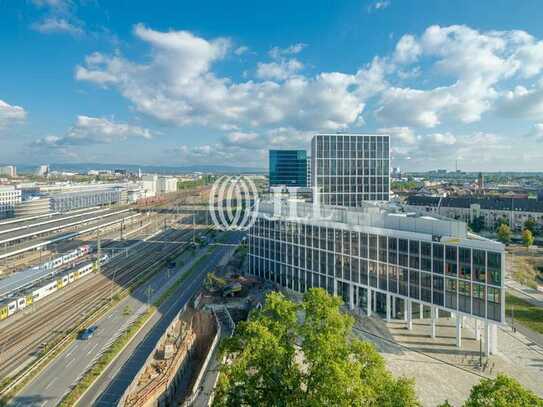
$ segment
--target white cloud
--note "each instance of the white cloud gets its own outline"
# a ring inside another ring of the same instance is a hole
[[[378,129],[379,133],[385,134],[392,135],[391,144],[397,144],[398,141],[405,144],[412,145],[416,143],[417,139],[412,129],[405,127],[400,127],[382,128]]]
[[[533,139],[539,142],[543,142],[543,123],[535,123],[530,130],[525,136],[529,138]]]
[[[402,36],[398,42],[395,49],[394,59],[400,63],[410,63],[415,62],[418,58],[422,51],[421,47],[413,35],[407,34]]]
[[[289,76],[301,67],[299,62],[287,62],[285,66],[261,65],[260,72],[263,77],[285,79],[279,83],[268,80],[261,82],[251,81],[236,83],[230,79],[216,76],[212,71],[213,64],[224,57],[229,48],[230,41],[224,38],[206,40],[184,31],[157,32],[138,24],[134,31],[136,36],[152,47],[151,59],[146,63],[136,63],[119,56],[106,56],[94,53],[87,58],[84,65],[76,67],[76,79],[116,87],[124,97],[131,101],[137,110],[163,121],[181,125],[197,124],[215,127],[254,127],[280,125],[303,129],[342,129],[355,122],[364,108],[361,89],[369,88],[372,83],[361,83],[357,78],[374,76],[362,69],[354,75],[338,73],[322,73],[312,78],[299,75]],[[288,48],[289,53],[298,52],[303,47],[299,44]]]
[[[97,144],[108,144],[119,141],[124,141],[132,137],[150,139],[153,135],[151,131],[147,129],[123,123],[119,123],[103,118],[95,118],[82,115],[78,116],[74,125],[64,136],[47,136],[37,140],[32,145],[42,147],[54,147],[77,146]]]
[[[42,33],[46,34],[57,33],[67,33],[76,36],[83,34],[83,29],[79,26],[74,23],[69,22],[67,19],[63,18],[49,17],[39,22],[34,23],[31,27],[35,30]]]
[[[268,52],[268,55],[273,59],[279,59],[283,57],[300,53],[307,45],[308,44],[300,43],[295,43],[297,44],[293,44],[286,48],[274,47]]]
[[[372,13],[370,12],[377,10],[383,10],[387,8],[391,5],[391,1],[389,0],[378,0],[373,2],[368,6],[368,12]]]
[[[234,53],[239,56],[243,55],[244,54],[249,51],[249,48],[246,46],[240,46],[234,50]]]
[[[295,74],[303,68],[303,64],[295,59],[291,59],[287,61],[264,63],[258,63],[257,68],[257,77],[261,79],[267,79],[284,80],[291,76]]]
[[[11,105],[4,101],[0,99],[0,128],[5,127],[13,123],[20,122],[24,121],[26,119],[27,113],[24,108],[15,105]]]
[[[496,109],[497,113],[505,117],[520,118],[525,118],[539,120],[543,120],[543,81],[530,88],[522,86],[518,86],[511,90],[503,93],[496,105]]]

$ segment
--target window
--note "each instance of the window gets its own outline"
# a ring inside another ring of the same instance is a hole
[[[499,253],[487,251],[488,271],[488,284],[496,285],[497,286],[501,286],[501,254]]]
[[[457,247],[451,246],[446,246],[446,253],[445,272],[447,275],[456,276],[457,274],[457,264],[458,266],[457,257]]]

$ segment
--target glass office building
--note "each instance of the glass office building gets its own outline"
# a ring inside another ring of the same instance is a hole
[[[311,147],[312,186],[318,188],[322,204],[355,207],[360,207],[364,201],[388,201],[390,188],[389,171],[390,164],[389,155],[389,135],[341,134],[320,134],[313,137]]]
[[[307,187],[308,172],[307,155],[306,150],[269,150],[269,186],[280,186],[284,185],[288,187]]]
[[[249,233],[250,273],[295,291],[303,292],[312,287],[320,287],[343,298],[352,309],[358,307],[370,315],[371,311],[383,311],[387,316],[410,313],[412,301],[430,307],[432,314],[440,310],[484,321],[487,325],[504,322],[504,245],[468,234],[465,223],[453,220],[408,215],[401,213],[388,212],[376,206],[353,208],[323,207],[317,215],[312,204],[283,201],[279,210],[270,202],[262,202],[256,221]]]

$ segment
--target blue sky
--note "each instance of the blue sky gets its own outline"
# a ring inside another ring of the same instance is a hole
[[[392,136],[394,166],[415,170],[458,166],[468,170],[542,170],[543,148],[543,30],[540,1],[414,1],[404,0],[259,2],[181,1],[138,1],[0,0],[0,163],[81,162],[178,165],[208,163],[265,167],[268,148],[295,147],[306,148],[313,133],[338,131],[386,133]]]

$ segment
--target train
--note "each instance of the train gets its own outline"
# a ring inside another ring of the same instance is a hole
[[[0,301],[0,320],[6,319],[17,312],[57,291],[66,287],[75,281],[87,275],[96,270],[96,261],[91,262],[87,262],[73,271],[69,270],[50,280],[44,285],[38,288],[32,288],[11,298]],[[101,265],[106,264],[110,259],[109,254],[105,254],[100,257],[99,261]]]
[[[34,271],[53,270],[58,267],[62,265],[71,263],[77,259],[86,255],[90,253],[90,245],[83,245],[63,255],[53,259],[45,263],[33,267],[25,271]]]

